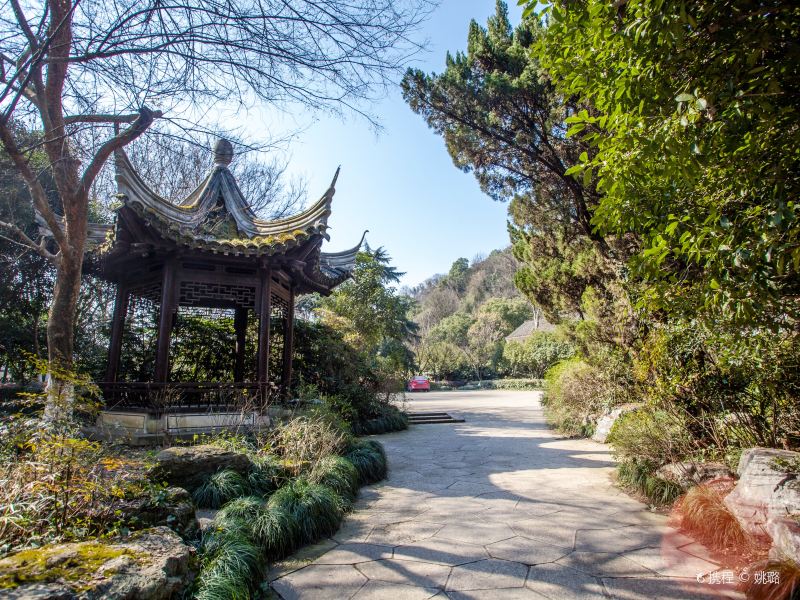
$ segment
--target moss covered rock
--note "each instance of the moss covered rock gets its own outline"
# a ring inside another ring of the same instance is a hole
[[[248,455],[228,450],[212,445],[197,445],[193,446],[178,446],[162,450],[156,457],[156,464],[149,473],[151,480],[158,482],[165,482],[170,485],[184,488],[192,491],[202,483],[208,476],[223,470],[232,470],[245,477],[252,469],[253,465]]]
[[[112,543],[96,540],[77,543],[53,544],[40,548],[23,550],[0,560],[0,596],[11,599],[60,600],[65,599],[88,600],[165,600],[181,596],[189,586],[193,578],[193,550],[183,542],[179,536],[167,527],[155,527],[134,534],[122,541]]]

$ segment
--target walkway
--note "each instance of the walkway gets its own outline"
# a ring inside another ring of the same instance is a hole
[[[610,479],[614,464],[607,447],[587,440],[566,440],[547,428],[539,403],[539,393],[484,391],[415,394],[410,402],[410,411],[444,410],[467,419],[463,424],[414,425],[409,431],[379,437],[386,447],[391,471],[387,481],[363,490],[355,509],[334,538],[307,549],[272,569],[273,588],[284,600],[297,599],[447,599],[646,599],[673,600],[740,597],[721,585],[696,583],[697,576],[715,571],[719,566],[704,559],[704,549],[667,525],[667,520],[616,489]]]

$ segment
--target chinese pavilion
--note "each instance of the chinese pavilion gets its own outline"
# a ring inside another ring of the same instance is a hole
[[[117,291],[112,320],[106,379],[101,385],[108,410],[150,414],[198,412],[234,404],[237,398],[255,398],[262,408],[267,401],[286,394],[292,378],[293,333],[295,299],[298,294],[314,292],[326,295],[350,276],[361,244],[340,253],[321,252],[322,241],[329,239],[327,225],[339,170],[324,195],[307,210],[285,219],[260,220],[242,194],[229,167],[233,157],[233,146],[226,140],[218,140],[214,149],[214,165],[209,174],[190,195],[177,204],[166,200],[152,191],[138,174],[124,152],[118,152],[115,157],[119,205],[112,225],[91,224],[85,271],[116,285]],[[170,341],[179,306],[227,309],[234,315],[235,359],[232,382],[172,382],[170,376]],[[151,381],[118,381],[126,317],[131,299],[145,298],[158,307],[155,361]],[[278,383],[270,385],[269,360],[272,340],[277,332],[282,340],[282,367]],[[245,346],[249,318],[257,320],[257,346],[255,364],[247,364]],[[279,322],[280,332],[271,331]]]

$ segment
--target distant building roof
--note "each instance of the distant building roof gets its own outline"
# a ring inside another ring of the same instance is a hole
[[[527,339],[535,332],[546,332],[555,330],[555,326],[542,317],[526,321],[513,331],[505,338],[507,342],[514,341],[521,342]]]

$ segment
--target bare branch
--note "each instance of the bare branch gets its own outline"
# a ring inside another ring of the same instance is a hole
[[[139,115],[130,127],[119,133],[102,145],[85,171],[81,179],[81,187],[87,195],[92,184],[103,165],[114,151],[125,146],[143,134],[150,126],[156,118],[160,118],[163,114],[159,111],[152,111],[146,107],[142,107],[139,112]]]
[[[31,168],[25,156],[20,150],[12,133],[5,123],[0,123],[0,140],[19,173],[22,177],[30,191],[34,206],[51,230],[54,238],[59,247],[63,249],[66,244],[66,238],[62,230],[58,219],[48,201],[46,193],[36,174]]]
[[[18,239],[15,240],[4,236],[0,236],[11,241],[34,251],[44,258],[53,261],[57,257],[46,248],[46,240],[42,239],[38,244],[32,239],[19,227],[12,223],[0,221],[0,228],[7,231]]]
[[[64,119],[65,124],[68,125],[79,123],[115,123],[119,124],[124,123],[133,123],[136,119],[140,117],[140,113],[132,113],[130,114],[119,115],[111,114],[94,114],[74,115],[66,116]]]

